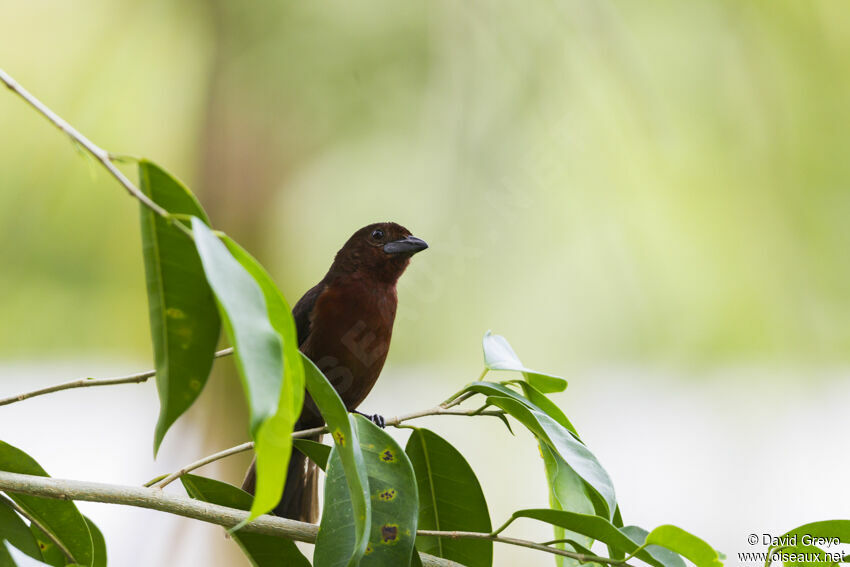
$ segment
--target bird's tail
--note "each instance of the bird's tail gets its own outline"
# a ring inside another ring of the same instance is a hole
[[[281,500],[274,509],[274,513],[278,516],[305,522],[316,523],[319,515],[318,498],[318,467],[297,449],[293,448],[288,468],[284,490]],[[243,482],[242,489],[254,495],[256,478],[255,463],[252,463]],[[306,439],[319,442],[322,436],[319,434]]]

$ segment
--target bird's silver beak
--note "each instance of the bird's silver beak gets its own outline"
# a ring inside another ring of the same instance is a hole
[[[383,247],[384,252],[394,255],[397,254],[403,254],[412,255],[428,248],[428,244],[423,240],[413,236],[408,236],[404,238],[386,243]]]

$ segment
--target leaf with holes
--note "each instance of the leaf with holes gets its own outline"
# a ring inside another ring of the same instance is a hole
[[[371,522],[368,546],[359,566],[374,567],[389,565],[410,565],[417,529],[418,507],[417,486],[410,460],[390,435],[362,416],[353,416],[368,476],[368,486],[371,503]],[[355,541],[351,505],[344,482],[339,452],[335,447],[330,456],[325,487],[325,505],[316,545],[314,559],[316,567],[343,566],[348,562]]]
[[[485,364],[486,368],[492,370],[520,371],[526,380],[542,392],[547,393],[560,392],[566,389],[567,381],[561,377],[529,369],[524,366],[505,338],[487,331],[483,338],[483,345]]]
[[[72,501],[46,499],[24,494],[8,493],[9,497],[23,509],[29,517],[34,518],[54,535],[63,545],[73,561],[82,565],[92,565],[95,554],[92,537],[85,519]],[[10,472],[40,476],[48,476],[42,467],[25,452],[0,440],[0,470]]]
[[[430,430],[418,428],[410,436],[405,450],[412,464],[416,477],[419,495],[419,515],[418,528],[427,530],[491,532],[492,528],[488,508],[478,480],[463,455],[445,440]],[[488,567],[492,564],[493,542],[484,540],[439,538],[418,536],[415,543],[419,551],[458,562],[468,567]]]
[[[341,518],[346,526],[353,525],[350,546],[347,541],[341,543],[340,548],[349,554],[342,563],[333,562],[339,558],[337,552],[329,549],[327,555],[329,565],[349,565],[356,566],[365,553],[369,544],[371,515],[371,501],[369,493],[368,473],[354,423],[338,394],[322,373],[310,359],[302,354],[302,361],[304,365],[306,388],[326,423],[334,443],[332,454],[337,453],[339,461],[332,477],[330,469],[325,482],[325,495],[329,489],[328,484],[333,483],[334,493],[344,490],[348,493],[343,497],[348,499],[349,507]],[[321,566],[315,556],[316,566]],[[346,537],[350,533],[345,531]]]
[[[253,564],[258,567],[270,567],[284,565],[294,567],[309,567],[310,563],[298,549],[293,541],[274,536],[238,531],[232,534],[233,538]],[[190,497],[198,500],[241,510],[250,510],[252,502],[252,496],[239,488],[220,481],[194,475],[184,475],[180,479]]]
[[[256,484],[250,519],[269,511],[277,505],[282,495],[292,449],[292,434],[295,423],[301,412],[304,396],[304,369],[298,345],[295,323],[290,309],[278,288],[263,267],[249,254],[229,237],[223,236],[222,240],[235,259],[254,279],[262,291],[270,323],[279,335],[283,349],[283,378],[276,412],[260,426],[256,436],[255,448],[256,458]]]
[[[160,412],[154,435],[154,453],[156,454],[168,429],[195,401],[206,383],[212,366],[216,344],[220,333],[220,322],[211,290],[206,280],[199,256],[192,241],[169,222],[141,205],[141,228],[151,333],[154,350],[157,389],[160,400]],[[197,216],[208,222],[205,213],[194,196],[184,185],[158,166],[143,159],[139,164],[140,189],[155,202],[171,213]]]

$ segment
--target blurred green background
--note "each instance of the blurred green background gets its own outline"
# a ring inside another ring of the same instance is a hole
[[[566,409],[609,469],[627,506],[648,526],[678,520],[732,553],[740,534],[767,528],[739,521],[712,532],[725,505],[746,509],[752,518],[802,523],[832,515],[836,482],[818,463],[794,460],[766,470],[798,429],[805,443],[820,433],[845,431],[846,367],[850,360],[850,190],[850,15],[842,1],[693,1],[658,3],[591,1],[256,1],[0,0],[0,66],[102,148],[152,159],[180,177],[198,194],[216,227],[229,233],[265,262],[291,303],[323,276],[336,250],[356,228],[380,220],[399,221],[432,246],[414,260],[399,285],[400,305],[387,373],[368,409],[381,410],[399,398],[406,409],[421,409],[421,399],[438,400],[481,372],[480,337],[488,328],[506,336],[529,366],[570,377]],[[0,382],[38,375],[48,384],[69,373],[25,369],[36,360],[123,361],[114,374],[152,366],[136,203],[107,174],[21,101],[3,90],[0,94]],[[173,433],[157,466],[180,463],[246,439],[236,381],[214,381],[185,422],[203,425]],[[496,519],[527,502],[504,488],[507,476],[540,464],[516,458],[512,469],[484,453],[483,483]],[[829,495],[784,495],[782,512],[774,496],[788,478]],[[133,453],[146,460],[151,427],[145,425]],[[155,418],[155,394],[147,389],[143,415]],[[245,463],[234,459],[225,478],[235,483]],[[110,405],[124,403],[123,393],[101,393]],[[700,498],[702,508],[680,509],[687,498]],[[754,449],[751,440],[775,438],[776,444]],[[480,437],[457,442],[483,451]],[[847,453],[831,441],[822,451]],[[509,550],[496,557],[530,557]],[[210,528],[211,540],[229,546]]]
[[[3,67],[72,124],[111,152],[148,156],[184,179],[200,196],[216,224],[255,251],[271,269],[291,302],[322,276],[337,248],[354,229],[374,220],[396,219],[433,244],[402,281],[400,318],[391,361],[468,361],[483,331],[493,326],[538,366],[565,371],[612,361],[695,363],[753,359],[847,362],[849,356],[849,208],[850,20],[841,2],[687,2],[652,5],[584,1],[499,2],[138,2],[87,0],[0,2],[4,25],[0,54]],[[0,274],[0,352],[5,358],[93,352],[149,353],[136,206],[105,173],[76,154],[68,141],[12,95],[0,98],[0,215],[4,267]]]

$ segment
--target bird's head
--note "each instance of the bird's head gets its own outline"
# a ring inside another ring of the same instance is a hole
[[[332,273],[356,273],[394,284],[404,271],[413,255],[427,248],[425,241],[413,236],[409,230],[395,222],[383,222],[368,225],[355,232],[338,252],[331,268]]]

